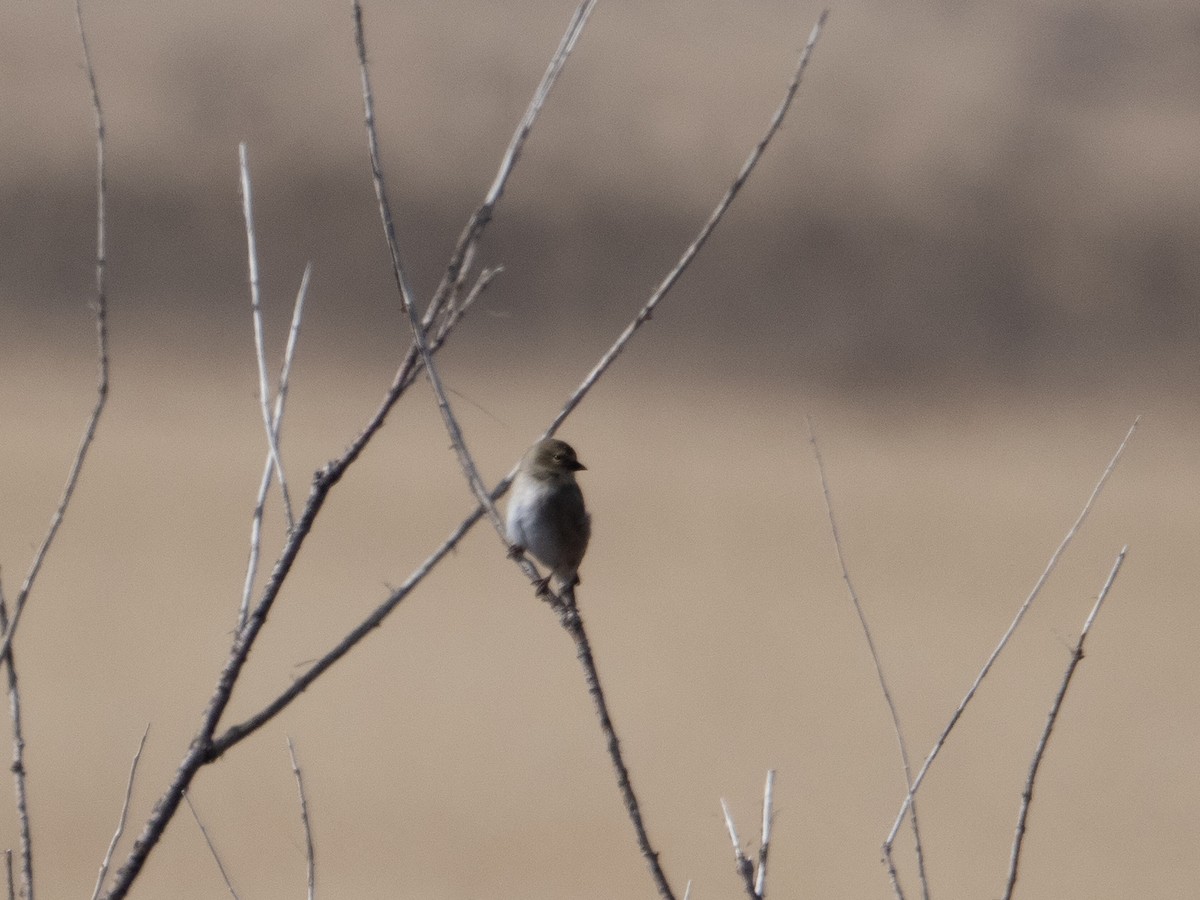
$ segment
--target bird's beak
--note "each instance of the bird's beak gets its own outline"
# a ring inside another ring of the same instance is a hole
[[[586,470],[587,467],[578,461],[575,461],[569,465],[570,471],[579,471]]]

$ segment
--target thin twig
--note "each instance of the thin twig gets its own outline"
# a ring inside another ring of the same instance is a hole
[[[96,187],[97,207],[97,225],[94,310],[96,317],[97,351],[98,367],[95,403],[86,423],[81,440],[70,468],[58,506],[53,514],[47,532],[34,556],[30,569],[14,601],[10,623],[0,642],[0,657],[9,649],[37,577],[60,528],[75,490],[107,402],[109,386],[109,358],[108,353],[105,212],[107,190],[105,160],[105,124],[94,70],[83,22],[80,0],[76,0],[76,19],[91,96],[97,139]]]
[[[589,693],[592,698],[624,803],[634,829],[639,848],[646,861],[660,896],[667,900],[674,900],[675,896],[659,861],[659,854],[652,846],[641,814],[638,800],[631,783],[630,776],[620,749],[620,743],[610,716],[589,642],[570,587],[564,590],[568,614],[562,616],[562,623],[576,644],[578,658],[583,668]]]
[[[229,728],[210,743],[210,753],[216,758],[264,725],[289,705],[319,677],[383,622],[436,565],[449,554],[484,515],[485,507],[480,503],[413,572],[405,582],[393,591],[365,619],[257,713]],[[805,49],[784,102],[776,113],[766,134],[731,188],[680,261],[606,353],[601,362],[576,390],[545,434],[551,435],[589,391],[605,369],[609,366],[663,298],[695,255],[696,248],[709,234],[726,209],[768,141],[778,129],[826,17],[826,13],[821,16]],[[259,605],[264,617],[276,590],[275,582],[285,574],[308,531],[303,522],[314,517],[328,492],[361,453],[403,391],[415,379],[416,367],[409,365],[400,369],[384,402],[368,424],[343,455],[319,473],[300,526],[289,542]],[[488,495],[494,504],[510,487],[517,469],[515,465]],[[538,579],[535,569],[532,578]]]
[[[504,271],[503,266],[485,267],[480,273],[475,283],[462,302],[453,306],[438,327],[437,332],[430,344],[430,351],[434,352],[439,349],[458,322],[488,287],[495,276]]]
[[[7,672],[7,678],[12,728],[13,758],[11,769],[14,779],[14,799],[18,820],[21,848],[21,866],[22,894],[25,900],[34,900],[33,863],[24,756],[25,743],[23,733],[20,696],[17,672],[13,650],[11,646],[4,653],[2,659]],[[5,600],[2,583],[0,583],[0,630],[7,630],[9,622],[7,604]]]
[[[808,417],[809,436],[818,469],[829,525],[843,579],[867,643],[879,685],[889,711],[901,759],[906,793],[912,786],[912,771],[910,758],[897,707],[889,687],[878,651],[861,602],[851,578],[833,508],[831,494],[824,462],[811,417]],[[929,900],[929,890],[917,810],[915,800],[912,806],[911,824],[923,900]],[[889,877],[897,900],[904,900],[904,894],[897,870],[889,859]]]
[[[746,160],[726,193],[719,202],[697,236],[686,249],[675,266],[666,276],[643,307],[568,400],[544,433],[545,437],[552,436],[624,349],[632,337],[652,316],[654,310],[679,279],[709,238],[748,179],[771,141],[780,128],[797,92],[813,51],[828,18],[828,10],[823,10],[808,38],[784,97],[774,114],[765,132]]]
[[[299,797],[300,815],[304,832],[306,859],[308,900],[315,900],[315,852],[307,801],[302,774],[296,756],[293,742],[289,735],[287,743]]]
[[[235,745],[251,735],[281,712],[323,674],[369,634],[379,627],[388,616],[459,543],[482,516],[482,507],[478,508],[461,522],[434,552],[422,562],[399,587],[395,588],[367,617],[330,650],[293,679],[289,686],[259,711],[240,723],[230,726],[219,736],[213,738],[207,749],[211,759],[217,759]],[[493,492],[493,501],[499,496],[498,490]]]
[[[414,343],[433,392],[441,416],[461,468],[471,491],[479,502],[506,550],[509,546],[504,523],[482,479],[450,403],[427,341],[426,327],[419,318],[400,252],[381,162],[366,48],[362,8],[359,0],[352,0],[355,28],[355,42],[358,53],[369,156],[375,193],[402,307],[409,321]],[[537,584],[541,593],[546,595],[545,584],[531,561],[522,555],[515,560],[533,584]],[[551,592],[547,596],[563,618],[569,615],[570,604]]]
[[[1049,562],[998,644],[984,665],[938,738],[917,774],[883,845],[884,852],[890,864],[895,837],[921,783],[952,730],[975,695],[980,685],[1003,650],[1027,611],[1055,568],[1066,549],[1080,529],[1124,452],[1140,421],[1140,415],[1134,421],[1092,491],[1081,512],[1051,557]]]
[[[106,900],[123,899],[178,809],[181,798],[200,768],[220,757],[231,746],[264,725],[381,622],[446,554],[452,550],[482,515],[484,507],[468,517],[413,575],[359,626],[283,694],[247,722],[227,729],[220,742],[212,739],[244,663],[329,494],[383,426],[390,412],[420,371],[420,358],[415,343],[398,369],[379,407],[342,454],[316,473],[305,508],[289,534],[258,601],[239,630],[192,742],[165,791],[160,796],[127,858],[119,870]],[[469,231],[474,242],[483,230],[483,223],[469,228],[455,253],[461,252]],[[511,475],[492,494],[493,503],[509,486]],[[452,325],[444,324],[433,350],[444,341]],[[433,321],[431,304],[426,329]],[[490,278],[481,275],[482,289]],[[465,305],[452,322],[460,320]],[[456,268],[452,282],[460,277]]]
[[[362,6],[359,0],[353,0],[354,34],[358,54],[369,155],[375,192],[395,279],[403,310],[408,318],[413,337],[445,427],[471,491],[484,507],[502,541],[507,546],[504,536],[505,529],[500,515],[493,503],[463,436],[461,428],[453,411],[428,344],[425,327],[421,321],[402,261],[380,156],[364,31]]]
[[[467,223],[451,256],[445,273],[428,307],[425,318],[426,329],[432,323],[453,295],[455,285],[459,283],[491,218],[517,162],[526,141],[546,101],[594,8],[596,0],[583,0],[576,10],[525,112],[509,142],[491,186],[482,203]]]
[[[229,892],[234,900],[238,900],[238,895],[205,826],[202,821],[188,793],[184,793],[184,798],[219,870]]]
[[[548,96],[576,43],[597,0],[584,0],[576,10],[550,63],[509,143],[485,200],[467,222],[452,253],[445,273],[422,319],[423,328],[427,332],[451,300],[463,279],[497,203],[513,171],[525,142]],[[383,423],[391,409],[415,379],[423,363],[415,341],[406,355],[381,406],[355,441],[335,466],[339,471],[352,462]],[[438,337],[429,346],[436,351],[470,304],[465,302],[443,318]],[[500,269],[496,268],[486,278],[482,273],[477,286],[480,292]]]
[[[97,900],[110,867],[115,849],[124,831],[130,806],[134,782],[140,758],[146,742],[150,725],[147,724],[133,758],[127,780],[124,798],[117,826],[101,864],[92,899]]]
[[[5,849],[5,858],[7,889],[7,893],[9,900],[16,900],[12,853],[12,849]]]
[[[285,514],[289,530],[294,529],[295,523],[286,476],[284,471],[271,409],[271,397],[267,369],[258,263],[253,216],[252,191],[246,142],[240,142],[239,147],[239,170],[247,244],[249,277],[254,338],[258,371],[260,404],[270,455],[278,476]]]
[[[1003,900],[1011,900],[1017,879],[1028,814],[1033,795],[1035,782],[1052,732],[1072,678],[1078,665],[1084,657],[1084,645],[1093,623],[1119,572],[1128,550],[1127,546],[1120,551],[1096,601],[1086,619],[1072,653],[1064,676],[1047,717],[1046,725],[1035,750],[1024,789],[1010,859],[1010,863]]]
[[[765,900],[766,892],[766,886],[767,866],[773,820],[773,796],[776,771],[772,769],[767,772],[763,798],[761,834],[761,838],[755,882],[755,892],[760,900]]]
[[[398,370],[381,404],[343,454],[317,472],[305,507],[288,538],[257,602],[235,640],[195,737],[166,790],[160,797],[107,896],[107,900],[122,900],[177,810],[182,794],[199,770],[274,717],[377,626],[452,549],[485,513],[486,504],[480,502],[399,589],[392,592],[369,616],[271,702],[242,723],[228,727],[218,739],[213,737],[245,661],[327,497],[382,427],[394,405],[417,375],[421,356],[414,345]],[[576,392],[549,431],[556,429],[603,373],[678,278],[695,253],[695,244],[605,357]],[[795,78],[785,101],[764,138],[701,235],[705,240],[761,153],[764,146],[776,130],[798,82]],[[487,495],[493,503],[508,490],[516,467]],[[800,71],[805,67],[824,18],[823,14],[801,58]]]
[[[279,379],[279,385],[271,418],[271,426],[276,446],[280,439],[291,370],[302,321],[306,296],[313,264],[309,262],[305,268],[294,306],[293,314]],[[249,558],[238,620],[238,630],[242,630],[245,624],[261,551],[261,531],[266,501],[274,471],[272,456],[268,450],[252,517]]]
[[[692,886],[692,881],[688,880],[685,887],[685,891],[683,896],[683,900],[689,900]]]
[[[729,807],[722,797],[720,801],[723,812],[726,826],[733,848],[737,873],[750,900],[760,900],[755,888],[754,868],[744,852]]]

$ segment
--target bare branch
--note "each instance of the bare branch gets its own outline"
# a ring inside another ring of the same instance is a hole
[[[461,303],[452,307],[437,329],[437,333],[430,344],[430,352],[436,352],[459,321],[487,288],[495,276],[504,271],[503,266],[494,266],[482,270],[473,286]]]
[[[215,731],[250,651],[328,495],[383,425],[395,403],[415,378],[432,349],[416,340],[398,371],[382,403],[344,453],[316,473],[307,503],[292,529],[258,601],[239,632],[195,736],[168,787],[160,797],[108,895],[108,900],[123,898],[176,811],[185,790],[201,767],[214,760],[283,710],[318,677],[374,629],[455,546],[488,509],[495,518],[494,502],[509,488],[514,470],[489,493],[485,492],[477,506],[413,574],[345,638],[258,713],[214,738]],[[699,238],[680,263],[556,419],[550,431],[558,427],[609,365],[673,284],[722,215],[778,127],[825,18],[823,14],[802,55],[799,70],[771,126]],[[415,335],[427,330],[432,323],[431,309]],[[526,574],[537,579],[536,569],[525,559]],[[451,283],[458,281],[459,269],[455,269]],[[365,58],[365,48],[360,48],[360,61]],[[566,609],[558,599],[560,612]]]
[[[96,317],[97,351],[98,368],[95,403],[87,421],[76,454],[70,467],[61,497],[46,534],[36,552],[29,571],[14,601],[11,620],[0,642],[0,657],[10,648],[33,586],[64,519],[98,428],[99,421],[107,403],[109,384],[109,358],[108,353],[105,212],[107,190],[105,160],[105,123],[94,70],[83,22],[80,0],[76,0],[76,19],[91,96],[97,139],[96,195],[97,199],[97,227],[94,310]]]
[[[280,439],[291,370],[302,321],[306,296],[313,265],[309,262],[305,268],[294,306],[293,314],[279,380],[279,385],[271,418],[271,425],[276,447]],[[252,518],[249,558],[238,620],[238,631],[244,627],[249,610],[250,598],[256,576],[261,549],[261,529],[267,496],[274,471],[272,456],[269,449],[267,456]]]
[[[185,793],[184,798],[219,870],[227,888],[234,900],[239,900],[238,895],[223,864],[206,828],[201,820],[189,794]]]
[[[149,728],[149,723],[142,736],[132,761],[126,786],[124,799],[117,826],[101,864],[92,899],[97,900],[108,872],[115,849],[124,831],[131,802],[132,792],[139,761],[147,739]]]
[[[420,355],[414,342],[379,407],[343,453],[316,473],[305,508],[290,533],[257,602],[237,634],[195,736],[170,783],[154,807],[130,853],[118,873],[105,900],[119,900],[125,896],[177,810],[183,795],[199,770],[276,715],[324,671],[377,626],[447,553],[451,551],[482,515],[484,506],[468,517],[416,572],[353,632],[293,684],[291,688],[241,726],[230,727],[219,742],[212,739],[241,670],[306,539],[326,499],[385,423],[388,414],[418,374]],[[449,332],[451,323],[439,330],[438,347]],[[493,492],[492,501],[508,488],[508,478],[501,489]]]
[[[270,406],[270,391],[267,370],[256,241],[253,221],[252,192],[246,143],[242,141],[239,145],[239,170],[248,253],[248,264],[255,346],[258,367],[260,404],[271,459],[278,475],[285,513],[289,530],[296,527],[286,478],[279,450],[276,429]]]
[[[773,794],[776,771],[772,769],[767,772],[763,798],[761,834],[761,839],[755,883],[755,892],[760,900],[765,900],[767,865],[773,819]]]
[[[723,811],[726,827],[732,843],[735,857],[735,863],[738,875],[750,900],[760,900],[755,888],[754,867],[744,853],[730,810],[725,800],[721,798],[720,802]]]
[[[866,640],[879,685],[890,714],[901,760],[906,792],[912,788],[912,772],[910,758],[897,707],[891,693],[873,637],[859,597],[851,579],[832,504],[831,494],[824,462],[811,417],[808,417],[809,436],[818,468],[829,525],[843,579]],[[917,811],[915,801],[912,806],[911,825],[913,833],[920,882],[924,900],[929,900],[929,891]],[[897,900],[904,900],[904,894],[895,865],[889,855],[888,860],[889,877]]]
[[[340,642],[303,672],[294,678],[288,688],[258,712],[240,723],[230,726],[218,737],[213,738],[209,746],[209,753],[212,759],[218,758],[235,745],[255,732],[288,706],[318,678],[384,621],[387,617],[440,562],[455,549],[471,528],[482,516],[482,507],[478,509],[461,522],[435,551],[365,619],[345,636]],[[493,500],[499,496],[498,489],[493,494]]]
[[[13,758],[11,769],[14,779],[14,797],[21,843],[22,893],[25,900],[34,900],[31,834],[29,818],[24,757],[25,746],[22,723],[20,694],[14,653],[11,644],[2,657],[6,669],[12,726]],[[8,611],[2,584],[0,584],[0,630],[7,630],[9,623]]]
[[[300,285],[298,289],[280,374],[278,390],[275,397],[275,404],[272,416],[273,428],[277,438],[282,428],[282,423],[290,381],[290,376],[303,318],[306,297],[312,273],[312,264],[310,260],[303,271]]]
[[[794,96],[826,17],[824,12],[811,34],[784,99],[762,138],[701,232],[643,309],[592,372],[545,433],[548,437],[574,408],[621,351],[633,334],[650,316],[654,308],[698,253],[732,202],[780,126]],[[560,599],[551,594],[551,601],[576,644],[578,657],[584,669],[589,692],[593,699],[620,789],[641,850],[661,896],[673,900],[674,894],[660,865],[659,856],[650,843],[610,715],[590,646],[572,591],[568,588]],[[356,24],[375,182],[396,276],[414,332],[414,339],[421,354],[450,435],[473,490],[500,537],[505,542],[505,530],[491,498],[478,475],[441,387],[407,291],[389,215],[378,158],[361,26],[361,8],[355,0]],[[522,557],[517,560],[532,580],[539,580],[530,562]],[[748,886],[753,896],[753,867],[743,858]],[[586,4],[581,9],[584,19],[591,8]]]
[[[674,900],[675,896],[660,864],[658,852],[652,846],[641,815],[639,803],[631,783],[630,776],[620,749],[620,743],[610,716],[589,642],[570,587],[564,590],[566,615],[562,615],[562,623],[575,642],[578,658],[584,670],[586,683],[594,704],[601,728],[606,738],[606,744],[628,815],[634,828],[638,846],[647,863],[659,894],[666,900]]]
[[[156,804],[129,856],[118,872],[107,898],[114,900],[124,897],[174,814],[198,770],[217,757],[209,755],[212,737],[242,668],[280,588],[330,490],[365,445],[365,440],[357,448],[347,452],[339,469],[332,465],[318,475],[301,519],[290,528],[287,541],[258,606],[250,617],[245,615],[245,600],[229,656],[202,717],[200,729],[190,745],[167,789]],[[267,411],[268,443],[276,450],[284,409],[288,380],[299,332],[310,269],[306,268],[296,302],[273,415]],[[251,560],[248,566],[247,584],[252,585],[260,539],[260,513],[256,513],[251,536]],[[248,171],[243,165],[245,212],[250,212]],[[265,491],[269,486],[269,474],[261,483],[259,506],[265,502]],[[269,467],[274,469],[278,454],[268,452]],[[252,221],[248,220],[249,240],[253,246]]]
[[[5,849],[5,858],[7,889],[9,900],[16,900],[12,855],[12,849]]]
[[[828,17],[828,10],[823,10],[812,30],[784,96],[765,132],[746,160],[733,182],[696,237],[639,312],[568,400],[544,433],[544,437],[552,436],[624,349],[635,333],[652,317],[653,311],[675,284],[707,241],[748,179],[771,141],[779,130],[797,92],[805,70]]]
[[[479,473],[450,404],[427,341],[425,329],[416,310],[414,298],[402,261],[381,163],[365,41],[362,7],[359,0],[353,0],[356,45],[358,52],[369,153],[373,182],[397,288],[413,334],[413,341],[419,354],[445,426],[471,491],[482,505],[506,548],[504,524]]]
[[[300,814],[305,838],[305,845],[307,869],[307,894],[308,900],[315,900],[315,854],[307,801],[302,774],[296,757],[294,745],[292,739],[288,736],[287,743],[290,757],[299,797]]]
[[[452,254],[446,272],[422,320],[423,328],[428,331],[462,282],[467,267],[490,220],[494,206],[513,171],[521,149],[543,104],[573,48],[596,0],[584,0],[574,15],[550,64],[510,142],[488,195],[494,199],[484,202],[467,223]],[[411,346],[378,410],[340,459],[327,468],[327,477],[335,482],[344,470],[355,460],[384,422],[391,409],[415,379],[422,363],[415,341]],[[435,352],[459,320],[469,304],[463,303],[460,309],[452,310],[443,321],[437,337],[430,346]],[[481,290],[499,269],[494,269],[486,278],[481,274],[477,287]],[[480,505],[480,515],[485,507]]]
[[[1081,512],[1051,557],[1049,562],[998,644],[987,660],[966,694],[952,715],[917,774],[883,846],[885,855],[890,860],[895,837],[921,783],[946,740],[1026,613],[1055,568],[1066,549],[1080,529],[1124,452],[1140,421],[1140,415],[1132,424],[1092,491]]]
[[[730,809],[724,798],[720,799],[725,823],[734,851],[736,871],[749,900],[764,900],[766,893],[767,863],[770,845],[773,813],[773,793],[776,770],[768,770],[764,789],[761,830],[761,840],[758,856],[757,870],[744,851]]]
[[[374,188],[397,287],[413,336],[413,340],[432,390],[445,427],[469,487],[492,524],[505,550],[509,549],[505,525],[480,475],[450,403],[427,341],[426,330],[417,313],[412,291],[402,262],[380,157],[366,47],[361,2],[353,0],[356,45],[358,52],[369,153]],[[530,560],[522,554],[514,558],[532,583],[538,585],[540,594],[547,597],[565,623],[574,604],[545,589],[545,583]]]
[[[384,621],[387,617],[441,560],[456,548],[462,539],[484,515],[485,508],[482,502],[456,526],[440,546],[364,620],[258,713],[231,727],[212,742],[211,753],[215,758],[258,729],[285,708],[321,675]],[[650,316],[650,312],[661,301],[720,218],[761,154],[766,144],[778,129],[825,19],[823,13],[806,46],[784,102],[776,113],[766,134],[729,191],[680,262],[605,355],[601,363],[583,382],[545,433],[549,436],[574,409],[628,342],[632,335]],[[415,377],[415,349],[398,372],[384,402],[368,424],[343,455],[319,473],[304,517],[310,519],[315,516],[328,492],[359,455],[382,424],[391,408]],[[275,583],[284,576],[307,532],[302,520],[301,526],[289,542],[260,603],[263,617],[274,597]],[[509,488],[516,471],[515,465],[488,495],[493,505]],[[537,571],[531,567],[526,576],[540,581]]]
[[[1072,678],[1078,665],[1084,657],[1084,645],[1093,623],[1119,572],[1128,550],[1127,546],[1120,551],[1095,603],[1086,619],[1073,651],[1064,676],[1047,717],[1047,721],[1033,756],[1024,790],[1011,853],[1009,870],[1003,900],[1011,900],[1017,879],[1020,856],[1022,851],[1028,813],[1033,796],[1035,781],[1052,732]]]
[[[431,324],[453,294],[454,288],[468,267],[484,231],[490,222],[496,205],[501,197],[527,139],[547,98],[573,49],[595,5],[596,0],[583,0],[575,12],[548,67],[510,141],[491,186],[483,202],[467,223],[452,254],[445,273],[428,307],[425,318],[426,329]]]

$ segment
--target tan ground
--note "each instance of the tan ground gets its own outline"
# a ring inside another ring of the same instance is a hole
[[[1135,412],[1145,412],[1142,426],[1095,512],[931,774],[922,807],[934,890],[943,896],[993,896],[1002,877],[1025,769],[1076,632],[1122,543],[1131,547],[1051,745],[1032,817],[1024,884],[1029,896],[1090,897],[1185,896],[1194,884],[1196,692],[1195,434],[1179,405],[1129,398],[1110,404],[993,399],[968,406],[885,408],[829,398],[657,384],[634,364],[615,374],[565,432],[581,450],[597,531],[581,596],[630,763],[670,875],[707,897],[735,894],[717,799],[726,796],[749,833],[765,768],[780,770],[773,885],[780,895],[887,896],[876,850],[901,797],[895,748],[858,628],[839,581],[803,419],[813,413],[820,430],[853,574],[880,644],[916,755],[925,751],[1074,518]],[[569,644],[488,534],[480,530],[390,621],[283,717],[200,779],[193,795],[243,896],[295,896],[304,871],[283,735],[294,737],[308,778],[324,890],[333,896],[556,897],[650,896]],[[140,820],[183,749],[225,650],[239,587],[251,498],[261,457],[248,372],[216,376],[148,356],[121,363],[113,405],[77,505],[34,598],[20,646],[42,890],[50,897],[83,893],[113,825],[126,767],[141,728],[152,723],[133,813]],[[245,714],[354,623],[451,528],[468,500],[424,391],[413,396],[336,498],[267,629],[231,713]],[[81,383],[48,377],[41,400],[8,397],[4,471],[24,475],[7,492],[4,559],[22,560],[51,505],[86,391]],[[288,428],[288,459],[298,499],[312,467],[337,451],[379,391],[379,380],[301,367]],[[499,420],[460,404],[488,476],[498,477],[567,386],[448,370],[447,380]],[[183,815],[153,859],[138,896],[212,897],[222,889],[193,822]],[[11,595],[19,567],[11,561],[4,572]]]

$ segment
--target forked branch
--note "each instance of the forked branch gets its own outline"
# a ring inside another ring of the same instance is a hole
[[[433,301],[423,317],[417,317],[393,235],[389,235],[389,249],[403,305],[413,331],[413,343],[381,405],[343,454],[317,472],[308,498],[258,599],[240,628],[191,746],[150,816],[108,895],[113,900],[124,897],[171,819],[197,772],[268,722],[385,619],[419,582],[447,555],[486,512],[500,531],[495,502],[508,488],[512,473],[490,492],[484,488],[465,445],[431,357],[456,319],[457,307],[438,320],[441,308]],[[382,426],[394,404],[423,367],[433,385],[444,420],[479,505],[405,582],[341,642],[294,680],[291,686],[249,719],[215,733],[251,649],[328,496]],[[783,121],[826,17],[823,13],[805,48],[784,99],[765,133],[704,228],[651,298],[585,380],[546,432],[551,434],[584,397],[679,278],[722,217]],[[361,38],[361,10],[355,2],[356,33],[362,72],[372,163],[385,231],[393,231],[375,142],[365,46]],[[463,282],[462,268],[470,258],[488,216],[476,216],[466,229],[443,284],[448,299]],[[594,2],[582,3],[542,85],[548,91]],[[526,114],[485,204],[497,200],[533,119]],[[545,96],[541,87],[530,107],[535,114]],[[620,758],[616,742],[609,741],[615,764]],[[581,662],[590,659],[590,652],[580,650]],[[598,678],[594,678],[596,695],[602,700]],[[580,626],[577,634],[587,643]],[[588,677],[595,674],[593,661]]]
[[[242,669],[260,631],[330,492],[334,489],[382,427],[391,410],[418,375],[422,358],[415,341],[378,408],[341,456],[317,471],[308,498],[287,539],[256,604],[240,617],[240,626],[198,729],[180,765],[152,811],[106,897],[111,900],[125,897],[175,813],[196,773],[275,716],[311,683],[383,621],[401,600],[449,553],[480,516],[471,516],[395,593],[336,647],[293,682],[291,688],[241,725],[230,726],[218,740],[213,737]],[[441,322],[432,350],[440,347],[467,307],[465,302]],[[470,247],[482,231],[486,221],[465,231],[460,247],[464,260]],[[517,155],[508,153],[497,180],[503,184]],[[448,282],[447,293],[461,282],[461,263]],[[495,269],[480,275],[475,295],[482,291]],[[432,304],[424,328],[431,326],[436,310]],[[567,53],[560,47],[556,72]],[[571,28],[582,27],[576,16]],[[564,44],[574,45],[574,36]]]
[[[1122,456],[1140,421],[1139,416],[1131,426],[1090,494],[1079,515],[1052,555],[1046,567],[1004,634],[950,718],[914,779],[883,846],[885,860],[889,866],[894,866],[893,847],[896,836],[922,782],[947,739],[989,672],[1058,563],[1068,546],[1079,531]]]
[[[851,578],[832,503],[832,497],[823,458],[811,417],[808,422],[810,441],[818,468],[828,522],[843,580],[865,638],[882,694],[889,711],[901,761],[906,792],[912,788],[912,772],[910,758],[900,719],[864,609]],[[913,835],[918,874],[924,900],[929,900],[929,889],[917,808],[914,799],[910,819]],[[897,900],[904,900],[904,892],[895,866],[889,863],[889,877]]]
[[[1024,789],[1010,857],[1010,864],[1003,900],[1011,900],[1016,883],[1029,810],[1033,797],[1035,782],[1060,710],[1077,667],[1084,657],[1084,644],[1103,603],[1116,579],[1128,550],[1127,546],[1120,551],[1095,603],[1086,619],[1072,653],[1064,676],[1047,717],[1047,721],[1034,753]]]

